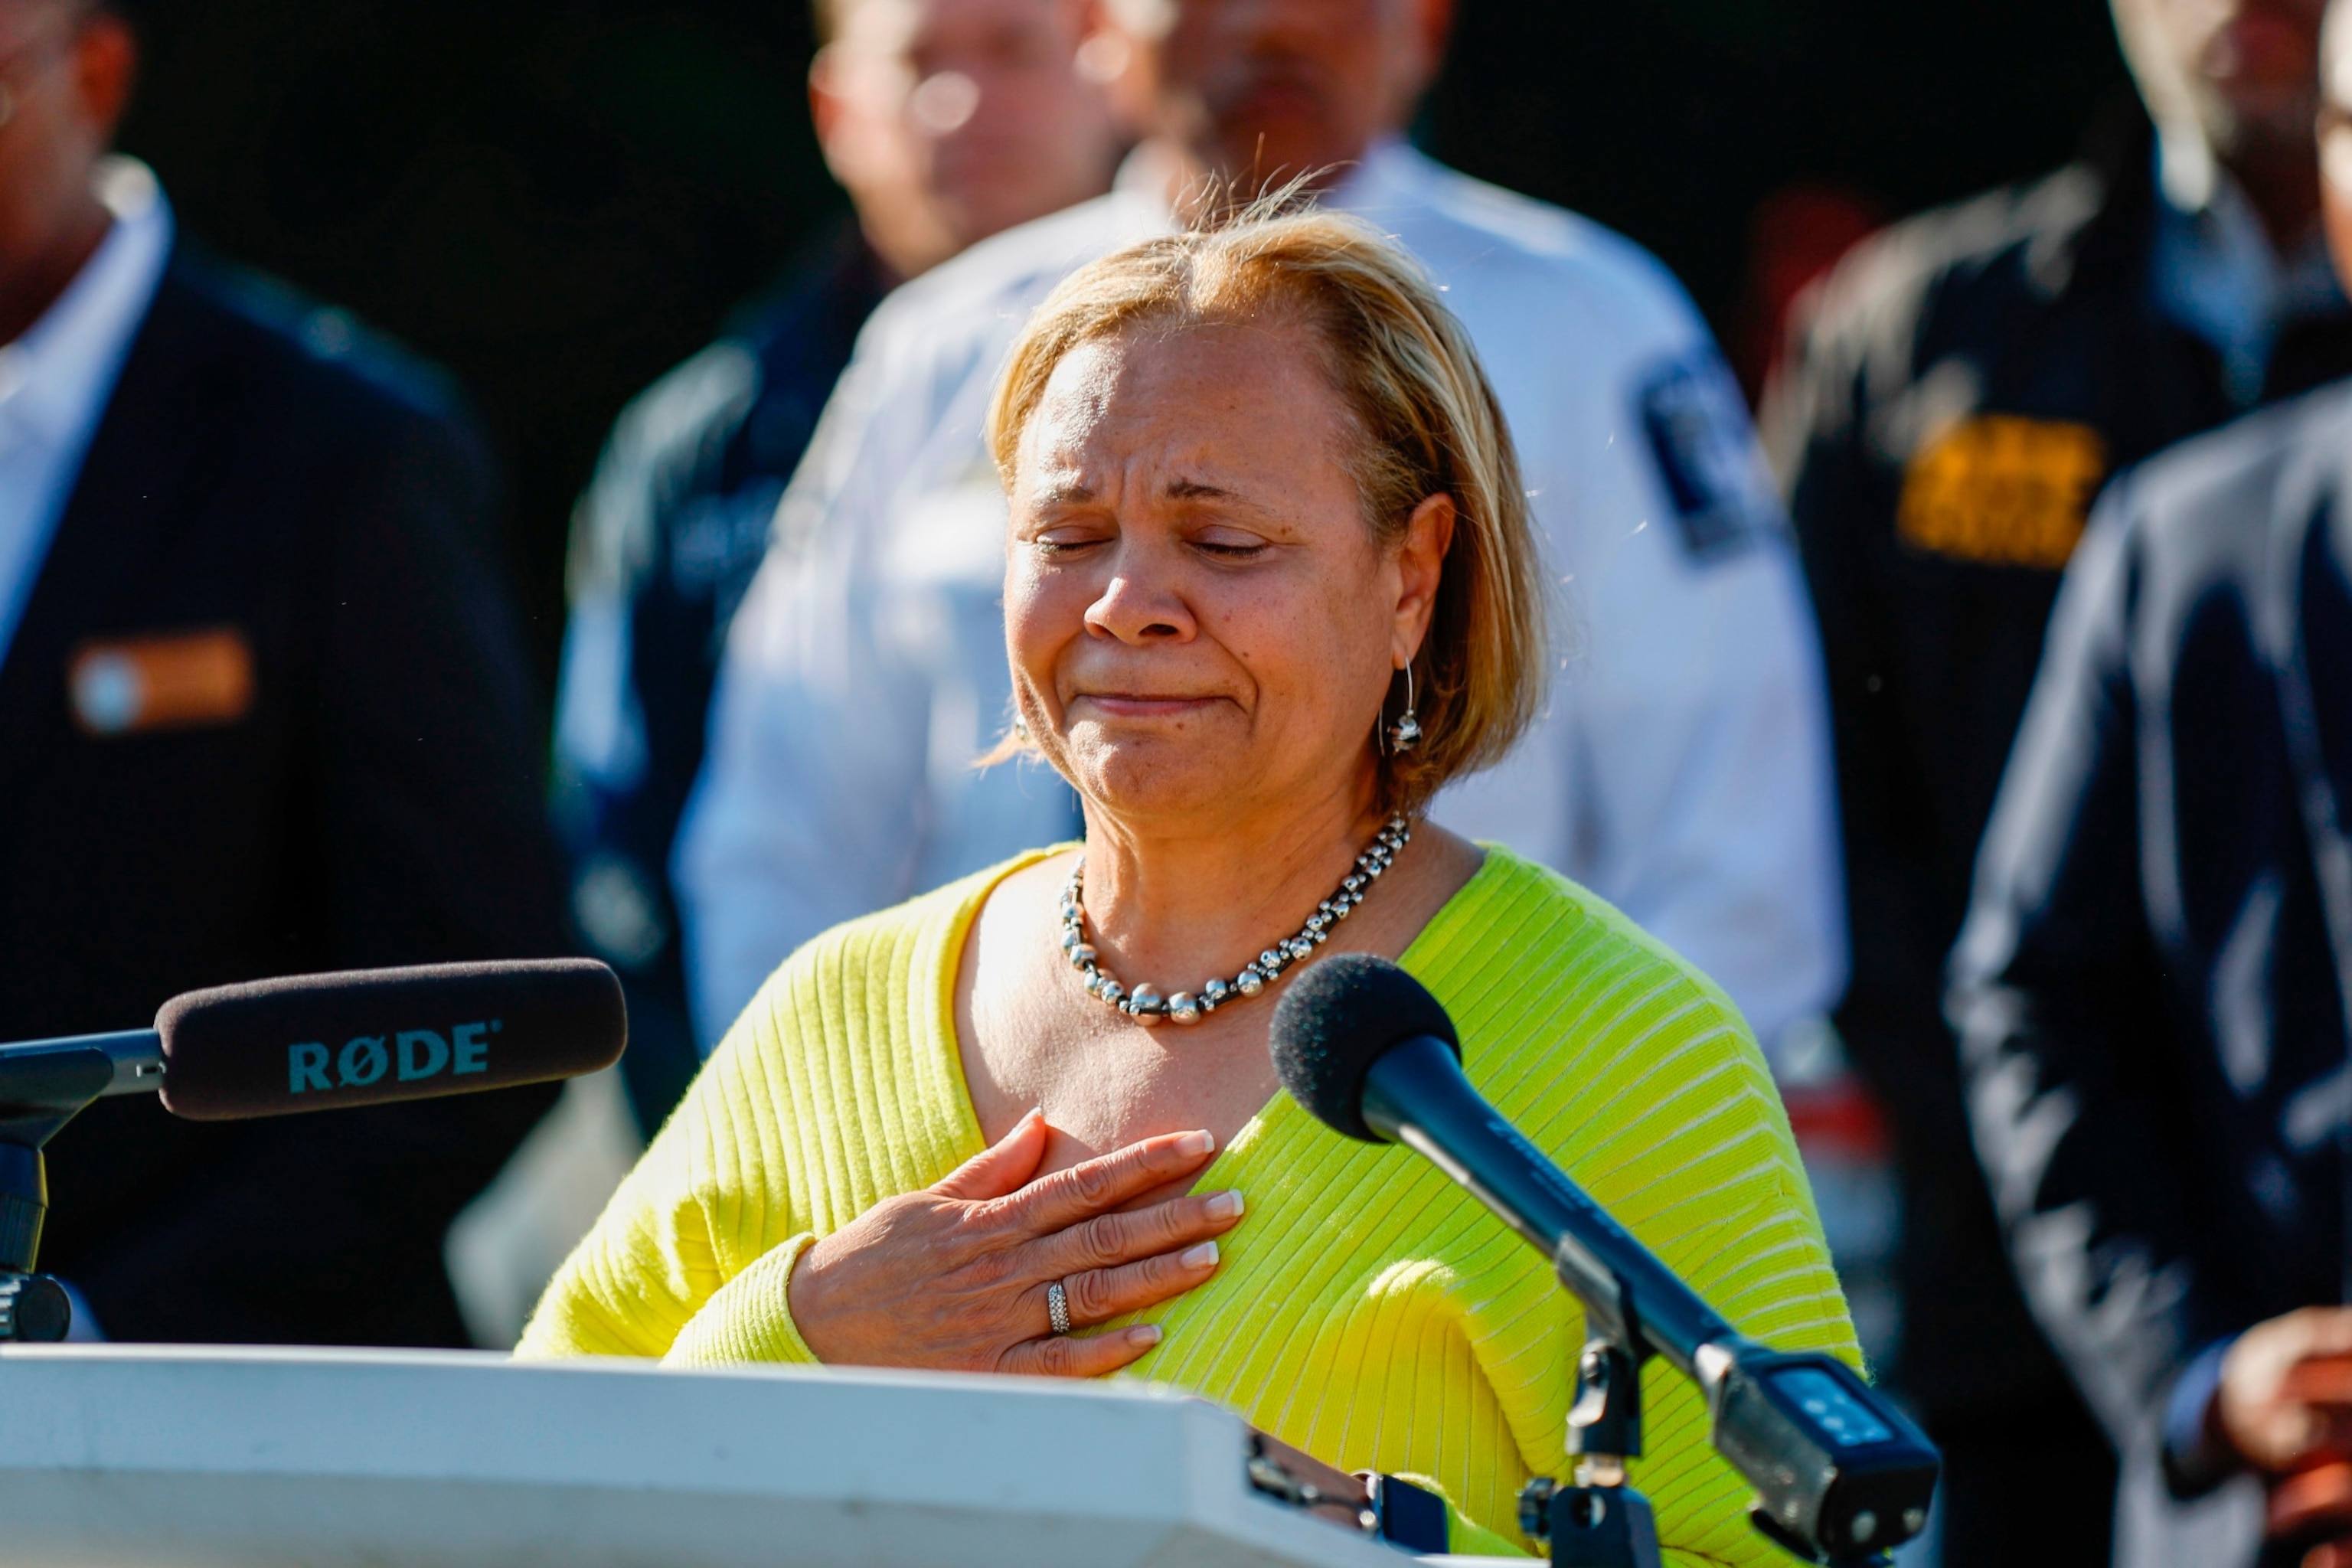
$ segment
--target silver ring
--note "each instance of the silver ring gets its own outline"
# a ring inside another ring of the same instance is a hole
[[[1068,1310],[1066,1292],[1064,1284],[1058,1280],[1048,1284],[1046,1300],[1052,1333],[1056,1336],[1065,1336],[1070,1333],[1072,1326]]]

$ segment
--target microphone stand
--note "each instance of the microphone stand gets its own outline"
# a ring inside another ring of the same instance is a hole
[[[1588,1327],[1567,1426],[1566,1451],[1577,1461],[1571,1486],[1538,1478],[1520,1494],[1520,1525],[1530,1537],[1548,1541],[1556,1568],[1661,1568],[1661,1555],[1651,1505],[1627,1483],[1626,1461],[1642,1454],[1641,1369],[1658,1353],[1697,1384],[1708,1402],[1714,1445],[1759,1492],[1749,1520],[1758,1531],[1800,1559],[1837,1568],[1883,1568],[1889,1561],[1880,1542],[1907,1540],[1923,1527],[1935,1456],[1893,1409],[1878,1405],[1849,1370],[1819,1352],[1781,1353],[1743,1338],[1475,1094],[1448,1043],[1430,1037],[1391,1048],[1367,1077],[1359,1101],[1366,1126],[1430,1159],[1550,1258],[1559,1283],[1583,1304]],[[1512,1158],[1468,1163],[1450,1151],[1479,1148],[1482,1140],[1499,1140]],[[1843,1497],[1823,1518],[1832,1489]]]
[[[48,1202],[44,1150],[50,1138],[100,1097],[152,1090],[161,1083],[163,1067],[159,1037],[152,1029],[30,1043],[0,1048],[0,1342],[52,1342],[64,1339],[71,1324],[70,1300],[58,1281],[34,1271]]]
[[[1573,1402],[1567,1419],[1566,1451],[1575,1462],[1572,1485],[1563,1486],[1548,1476],[1530,1479],[1519,1495],[1519,1522],[1524,1534],[1549,1544],[1553,1568],[1663,1568],[1654,1514],[1646,1498],[1627,1484],[1626,1461],[1643,1454],[1640,1373],[1653,1352],[1633,1317],[1632,1294],[1620,1279],[1601,1289],[1563,1244],[1559,1277],[1586,1306],[1590,1335],[1578,1362]],[[1758,1531],[1801,1560],[1829,1564],[1831,1568],[1885,1568],[1892,1559],[1870,1549],[1817,1555],[1803,1539],[1782,1528],[1769,1511],[1759,1506],[1749,1518]]]
[[[1647,1352],[1628,1323],[1602,1324],[1602,1314],[1588,1310],[1594,1329],[1578,1361],[1574,1400],[1567,1420],[1566,1451],[1576,1462],[1572,1485],[1563,1486],[1548,1477],[1532,1479],[1519,1495],[1521,1530],[1534,1540],[1548,1542],[1554,1568],[1663,1568],[1654,1520],[1648,1500],[1627,1484],[1626,1461],[1643,1454],[1640,1374]]]
[[[1553,1568],[1663,1568],[1654,1513],[1646,1498],[1628,1484],[1627,1461],[1643,1454],[1640,1374],[1653,1350],[1638,1321],[1636,1288],[1570,1236],[1553,1243],[1523,1217],[1528,1207],[1490,1191],[1465,1170],[1389,1094],[1415,1078],[1458,1081],[1459,1070],[1448,1047],[1433,1040],[1426,1053],[1391,1055],[1392,1075],[1369,1080],[1360,1095],[1365,1121],[1382,1134],[1418,1152],[1465,1185],[1526,1237],[1552,1255],[1557,1278],[1585,1308],[1589,1335],[1578,1362],[1564,1447],[1575,1464],[1570,1485],[1542,1476],[1528,1482],[1518,1497],[1522,1532],[1549,1545]]]

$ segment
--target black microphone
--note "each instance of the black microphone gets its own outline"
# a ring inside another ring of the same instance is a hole
[[[165,1002],[151,1029],[0,1046],[0,1141],[5,1141],[12,1110],[29,1123],[37,1111],[71,1113],[98,1097],[160,1089],[163,1108],[184,1120],[219,1121],[419,1100],[570,1078],[612,1066],[626,1047],[626,1011],[619,982],[609,967],[590,959],[560,959],[430,965],[282,977],[186,993]]]
[[[608,1067],[621,1056],[626,1041],[626,1009],[616,975],[600,962],[572,959],[435,965],[271,979],[184,994],[166,1003],[155,1017],[163,1065],[160,1093],[164,1109],[181,1119],[219,1121],[410,1100],[566,1079]]]
[[[48,1201],[43,1150],[49,1139],[97,1098],[159,1089],[164,1109],[184,1120],[220,1121],[421,1100],[565,1079],[612,1066],[626,1047],[626,1008],[616,975],[590,959],[448,964],[295,976],[184,993],[162,1006],[154,1028],[0,1046],[0,1342],[62,1338],[69,1318],[58,1284],[32,1273]]]
[[[1339,954],[1318,962],[1291,983],[1272,1020],[1272,1055],[1286,1089],[1319,1121],[1353,1139],[1402,1143],[1431,1160],[1550,1258],[1561,1283],[1583,1302],[1592,1332],[1639,1360],[1653,1350],[1697,1384],[1709,1403],[1715,1445],[1758,1490],[1759,1528],[1816,1559],[1888,1551],[1924,1529],[1937,1468],[1936,1451],[1905,1417],[1832,1355],[1781,1352],[1744,1338],[1482,1098],[1460,1069],[1461,1048],[1449,1016],[1427,989],[1395,965],[1368,954]]]

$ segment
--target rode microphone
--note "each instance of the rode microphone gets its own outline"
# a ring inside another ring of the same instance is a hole
[[[408,1100],[563,1079],[600,1069],[617,1060],[627,1040],[625,1008],[618,980],[608,967],[589,959],[439,965],[272,979],[184,994],[166,1003],[157,1015],[163,1104],[173,1115],[196,1121],[219,1121]]]
[[[184,1120],[220,1121],[397,1102],[562,1079],[612,1066],[626,1047],[626,1010],[617,976],[594,960],[567,959],[435,965],[288,977],[190,992],[166,1002],[151,1029],[0,1046],[0,1340],[61,1338],[67,1322],[62,1292],[32,1271],[47,1198],[41,1151],[50,1137],[96,1098],[160,1089],[163,1109]]]
[[[1461,1047],[1446,1011],[1423,985],[1397,966],[1368,954],[1338,954],[1315,963],[1291,982],[1272,1019],[1272,1057],[1286,1090],[1332,1131],[1366,1142],[1402,1143],[1428,1158],[1551,1260],[1559,1281],[1584,1304],[1591,1340],[1580,1371],[1578,1411],[1570,1415],[1570,1451],[1615,1461],[1639,1452],[1638,1364],[1654,1352],[1699,1386],[1711,1414],[1713,1443],[1758,1490],[1757,1526],[1778,1543],[1815,1562],[1868,1562],[1923,1530],[1938,1467],[1937,1452],[1909,1422],[1838,1359],[1818,1352],[1781,1353],[1741,1335],[1479,1095],[1460,1068]],[[1614,1447],[1593,1442],[1596,1425],[1613,1421]],[[1612,1380],[1608,1354],[1617,1352],[1626,1372]]]

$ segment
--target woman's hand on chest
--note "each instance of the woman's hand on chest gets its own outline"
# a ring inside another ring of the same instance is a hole
[[[1173,1197],[1133,1207],[1147,1193],[1186,1187],[1213,1156],[1214,1139],[1200,1130],[1154,1138],[1050,1174],[1038,1170],[1054,1131],[1034,1112],[1023,1117],[1008,1134],[933,1186],[885,1200],[803,1253],[787,1281],[789,1309],[803,1341],[823,1363],[1068,1376],[1097,1376],[1129,1364],[1159,1342],[1160,1330],[1143,1324],[1094,1336],[1071,1333],[1168,1300],[1213,1277],[1219,1259],[1214,1239],[1237,1225],[1244,1208],[1238,1192]]]

